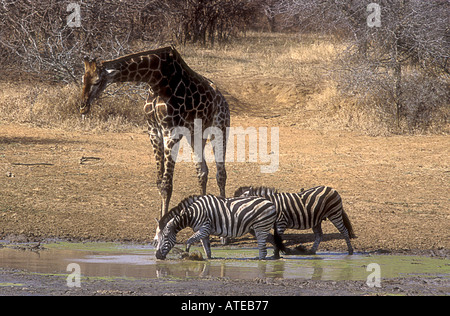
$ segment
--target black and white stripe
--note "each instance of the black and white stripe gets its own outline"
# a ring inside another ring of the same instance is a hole
[[[276,224],[279,235],[282,235],[287,228],[303,230],[312,228],[315,235],[315,241],[309,253],[316,253],[323,236],[321,226],[321,222],[328,218],[335,226],[343,236],[347,244],[349,254],[353,254],[353,249],[349,238],[356,238],[351,223],[347,215],[343,209],[342,200],[339,194],[335,189],[325,186],[319,186],[297,193],[278,193],[275,189],[264,187],[242,187],[235,191],[235,196],[259,196],[267,198],[274,203],[277,209],[278,213]]]
[[[186,251],[189,251],[190,246],[197,241],[201,241],[207,257],[211,258],[209,235],[214,235],[222,237],[239,237],[249,232],[256,236],[259,250],[259,259],[264,259],[267,254],[266,242],[272,228],[275,228],[277,214],[274,204],[270,200],[259,197],[254,197],[224,198],[211,195],[193,196],[184,200],[177,206],[168,212],[159,222],[156,257],[164,260],[168,252],[172,249],[175,244],[177,232],[187,227],[191,227],[195,233],[187,240]],[[281,239],[275,229],[275,245],[282,247]]]

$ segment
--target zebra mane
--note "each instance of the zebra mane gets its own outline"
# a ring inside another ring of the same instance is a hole
[[[254,196],[267,197],[278,193],[278,190],[274,188],[266,187],[262,186],[258,187],[248,186],[244,186],[237,189],[234,194],[234,197],[238,197],[244,195],[244,193],[248,195],[249,196]]]
[[[159,222],[159,228],[162,229],[166,226],[169,221],[176,216],[179,216],[183,210],[184,210],[192,204],[199,199],[200,196],[195,195],[184,198],[177,206],[174,207],[161,218]]]

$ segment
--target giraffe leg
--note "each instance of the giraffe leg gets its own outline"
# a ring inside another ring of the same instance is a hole
[[[217,171],[216,178],[217,182],[220,192],[220,196],[225,197],[226,191],[225,193],[225,189],[226,181],[227,177],[225,169],[225,155],[224,153],[223,156],[223,161],[221,162],[216,161],[216,165]],[[228,245],[230,242],[230,238],[225,237],[221,237],[221,244],[224,245]],[[224,152],[225,154],[225,147],[224,148]],[[214,151],[216,150],[214,146]]]
[[[225,188],[226,184],[227,176],[225,168],[226,146],[227,140],[227,130],[225,125],[220,128],[221,132],[219,135],[223,136],[221,137],[221,141],[214,139],[214,143],[213,150],[215,158],[217,171],[216,176],[217,183],[220,191],[220,196],[226,197],[226,193]],[[230,243],[230,238],[225,237],[221,237],[221,244],[226,245]]]
[[[220,147],[214,146],[213,147],[214,154],[215,156],[217,172],[216,177],[217,182],[220,192],[220,196],[225,197],[226,193],[225,189],[227,177],[225,166],[226,151],[227,141],[227,133],[226,126],[221,126],[222,136],[222,142],[218,142]]]
[[[202,139],[202,152],[198,154],[195,150],[194,145],[192,142],[191,145],[195,159],[197,174],[200,187],[200,193],[201,195],[205,195],[207,186],[208,176],[209,171],[205,160],[203,156],[204,148],[206,144],[206,139]]]
[[[226,196],[226,192],[225,188],[226,184],[227,176],[225,168],[225,163],[223,162],[218,162],[216,163],[217,171],[216,178],[217,182],[220,192],[220,196],[224,197]]]
[[[172,195],[173,185],[173,176],[175,164],[175,160],[172,156],[172,149],[181,138],[174,138],[172,134],[169,132],[164,134],[164,171],[160,187],[160,193],[162,202],[161,205],[161,217],[165,215],[168,211],[170,200]]]
[[[157,177],[156,184],[159,191],[161,189],[160,188],[164,172],[164,146],[163,139],[161,135],[161,132],[156,128],[152,127],[151,128],[149,123],[149,125],[149,133],[150,139],[153,149],[153,151],[157,166]]]

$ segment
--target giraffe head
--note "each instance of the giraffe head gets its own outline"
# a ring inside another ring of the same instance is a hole
[[[80,109],[80,114],[86,114],[90,111],[90,107],[92,103],[102,92],[111,81],[114,76],[118,71],[114,69],[106,69],[102,62],[97,62],[96,59],[90,59],[86,57],[84,59],[85,73],[83,77],[82,99],[82,103]]]

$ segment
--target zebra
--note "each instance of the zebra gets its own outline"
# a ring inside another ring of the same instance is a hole
[[[278,212],[278,216],[276,221],[277,231],[280,237],[287,228],[303,230],[312,228],[315,236],[314,244],[308,253],[315,254],[323,237],[321,222],[327,218],[334,224],[346,241],[349,255],[353,255],[353,249],[349,238],[356,238],[350,221],[342,206],[342,200],[338,192],[333,188],[326,186],[319,186],[296,193],[278,193],[276,189],[265,187],[253,187],[241,187],[235,191],[234,196],[259,196],[267,198],[275,204]],[[271,241],[270,235],[268,240]]]
[[[274,253],[279,253],[279,250],[284,250],[281,238],[277,233],[276,224],[277,213],[274,204],[269,200],[259,197],[250,197],[228,198],[219,197],[212,195],[206,195],[202,196],[191,196],[185,199],[161,218],[157,233],[157,242],[156,259],[165,259],[167,254],[174,247],[176,240],[176,236],[179,231],[187,227],[191,227],[195,233],[187,240],[186,247],[186,251],[189,252],[190,246],[197,241],[201,241],[207,258],[211,260],[211,253],[209,235],[214,235],[222,237],[238,237],[249,232],[253,234],[257,240],[259,251],[259,260],[265,259],[267,254],[266,241],[270,233],[270,229],[274,227],[274,240],[275,248],[280,246],[280,249],[275,249]]]

